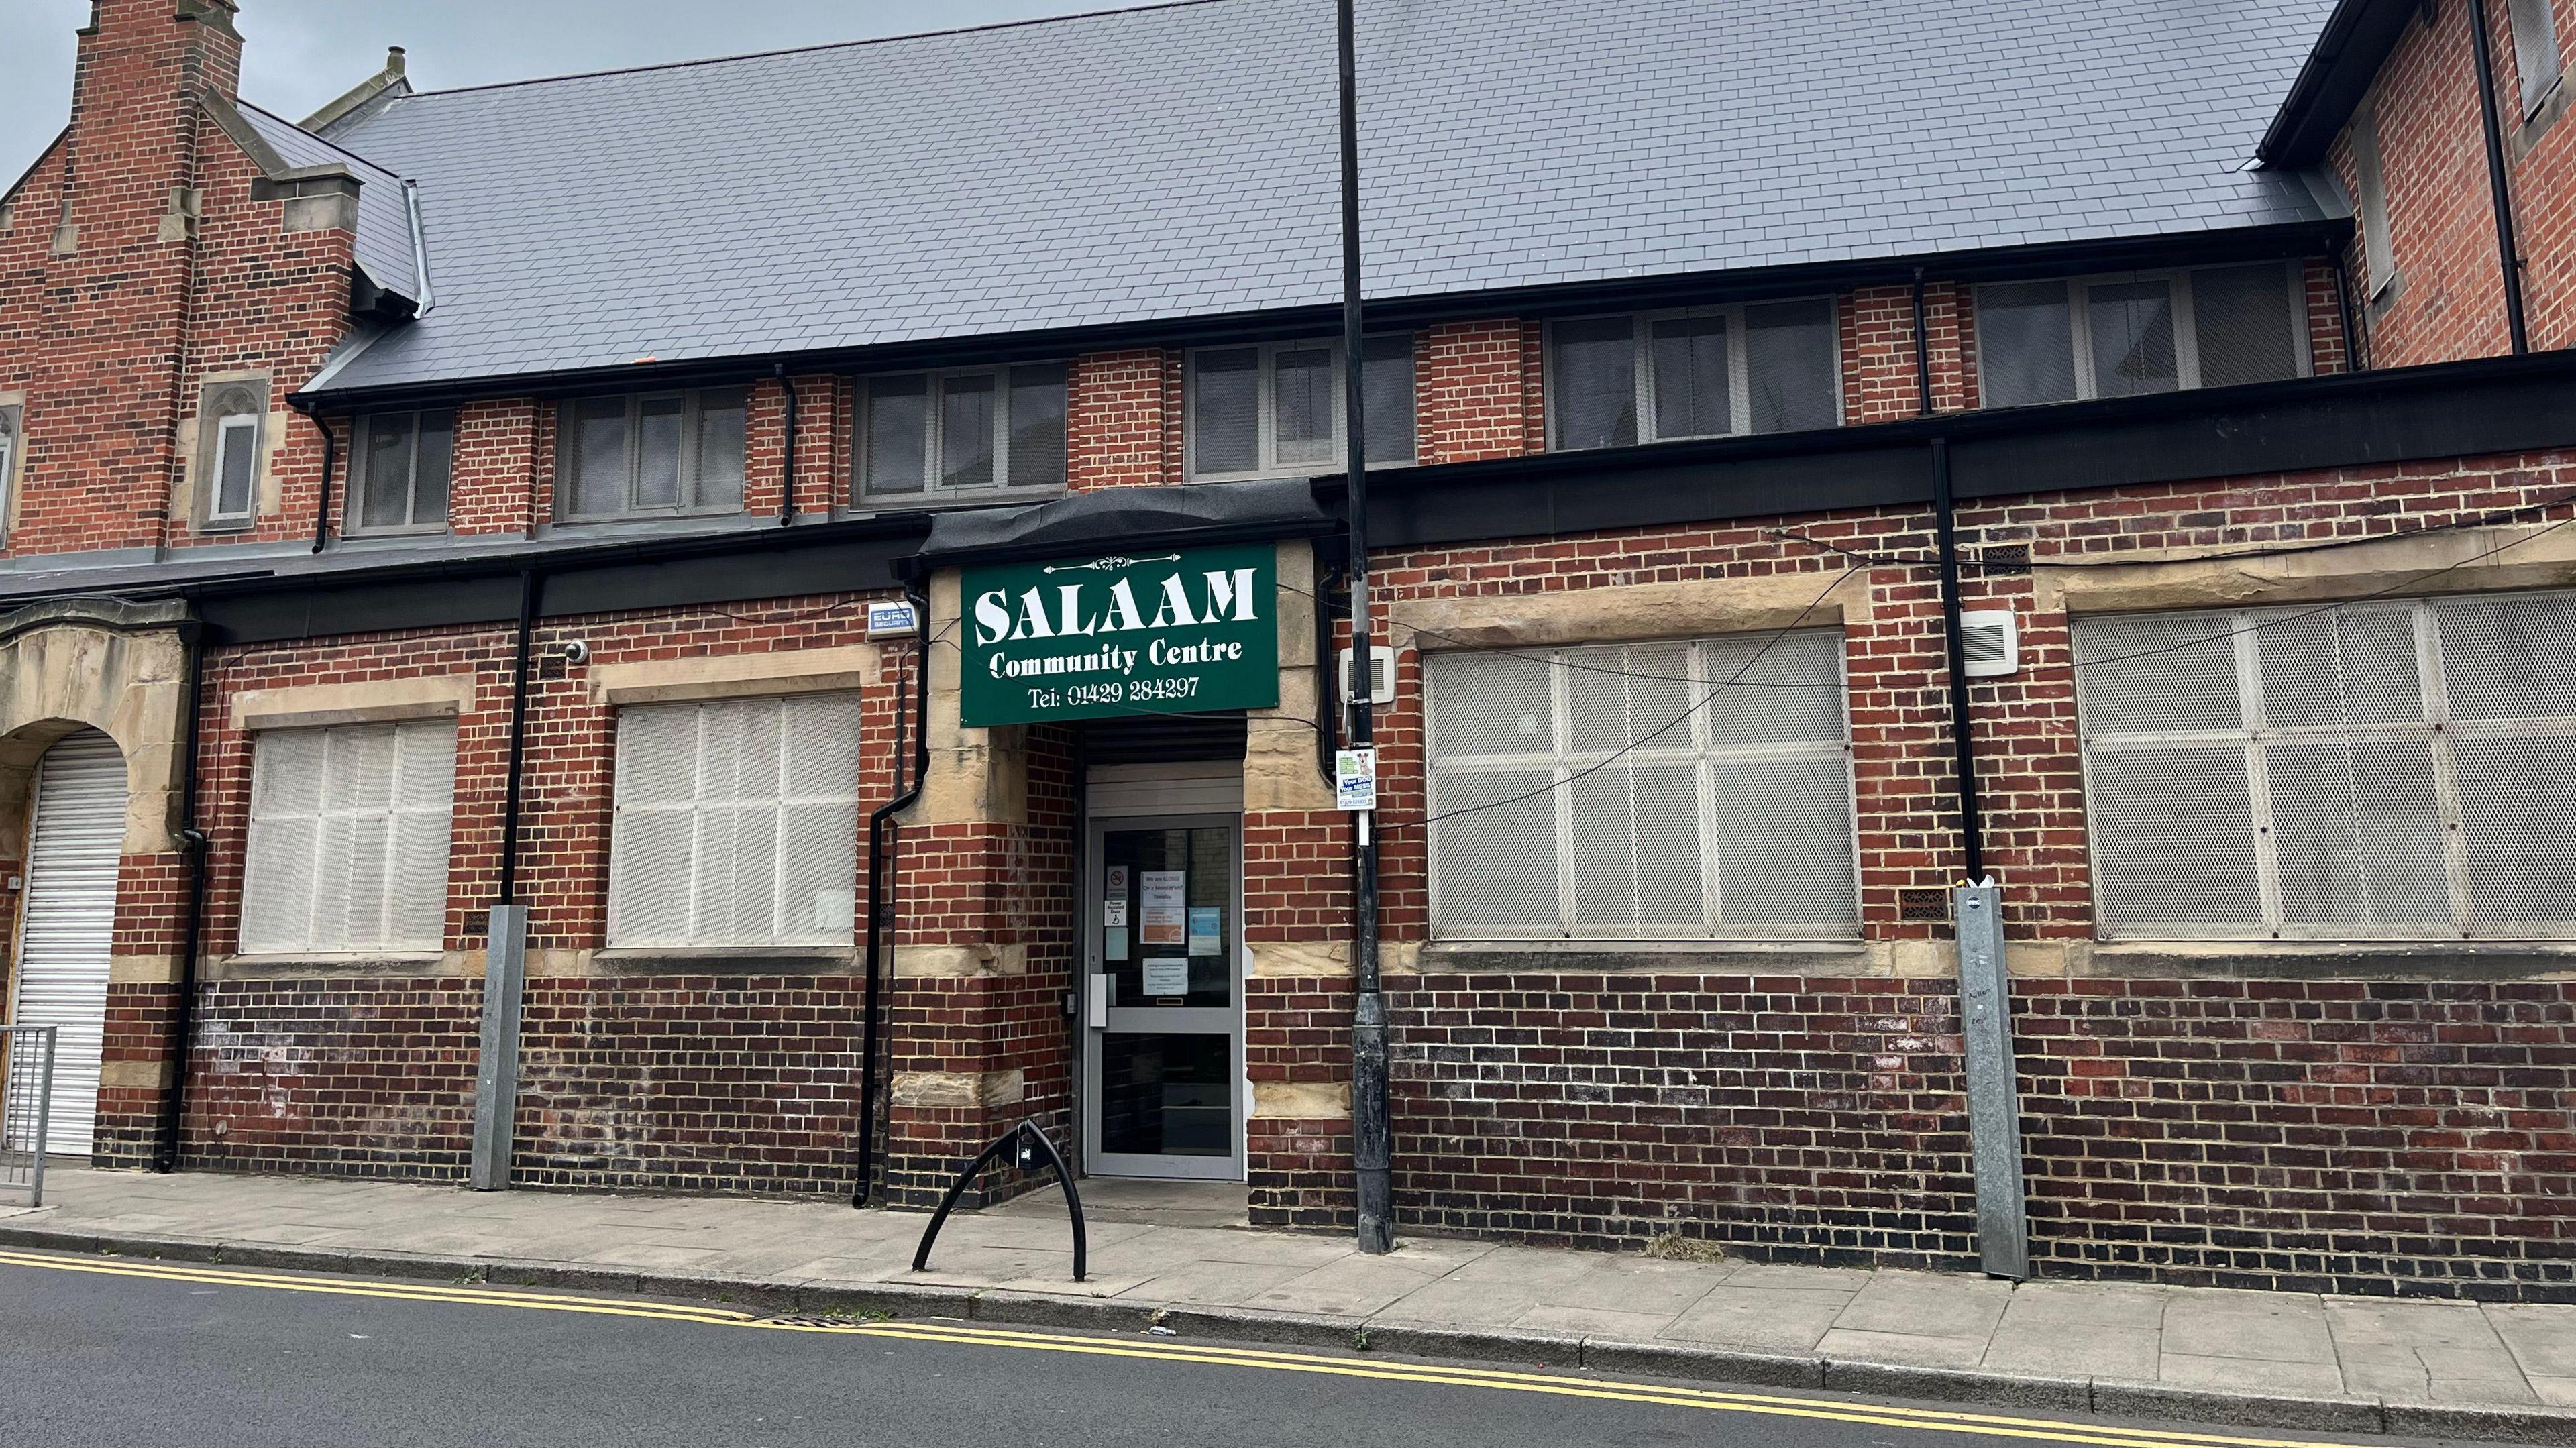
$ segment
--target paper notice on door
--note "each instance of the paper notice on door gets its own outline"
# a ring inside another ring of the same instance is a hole
[[[1222,955],[1222,912],[1220,907],[1191,907],[1188,912],[1188,953],[1193,956]]]
[[[1143,908],[1140,936],[1142,944],[1158,946],[1182,946],[1185,942],[1184,928],[1186,911],[1180,906],[1160,906],[1149,904]]]
[[[1128,893],[1129,877],[1129,866],[1104,866],[1104,897],[1123,900]]]
[[[1103,902],[1103,923],[1105,927],[1126,928],[1129,924],[1129,902],[1123,898],[1111,898]]]
[[[1187,996],[1189,989],[1189,960],[1185,958],[1149,959],[1143,962],[1143,993],[1149,997]]]
[[[1122,925],[1105,928],[1104,932],[1103,951],[1105,959],[1109,961],[1125,961],[1129,954],[1129,931]]]
[[[1142,904],[1149,912],[1156,907],[1180,908],[1186,905],[1186,871],[1143,871],[1142,876]]]

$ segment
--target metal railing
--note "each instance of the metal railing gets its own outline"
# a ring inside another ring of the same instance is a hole
[[[58,1027],[0,1026],[0,1193],[24,1190],[29,1207],[42,1205],[50,1100]]]

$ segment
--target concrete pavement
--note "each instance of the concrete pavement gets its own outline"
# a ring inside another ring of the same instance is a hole
[[[2338,1430],[2576,1443],[2576,1306],[2399,1301],[2080,1282],[2007,1283],[1966,1276],[1557,1251],[1411,1237],[1389,1258],[1362,1258],[1343,1238],[1255,1232],[1235,1225],[1240,1195],[1090,1182],[1091,1279],[1073,1283],[1064,1211],[1054,1192],[950,1220],[928,1272],[908,1270],[925,1217],[812,1202],[511,1193],[329,1179],[55,1170],[41,1210],[0,1208],[0,1244],[216,1258],[227,1262],[719,1296],[792,1310],[888,1311],[1105,1328],[1160,1326],[1216,1337],[1371,1345],[1424,1354],[1599,1367],[1731,1381]]]

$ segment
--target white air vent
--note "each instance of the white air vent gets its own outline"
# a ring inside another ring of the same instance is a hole
[[[1395,697],[1395,650],[1387,646],[1374,646],[1371,651],[1370,704],[1380,706],[1392,703]],[[1340,696],[1345,705],[1353,702],[1353,650],[1345,648],[1338,652],[1338,673]]]
[[[2016,672],[2018,665],[2018,641],[2015,615],[2007,610],[1965,611],[1960,616],[1964,675],[1973,678],[2008,676]]]

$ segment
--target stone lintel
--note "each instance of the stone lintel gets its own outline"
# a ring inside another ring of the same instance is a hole
[[[1347,1119],[1352,1116],[1351,1087],[1348,1082],[1281,1082],[1257,1081],[1253,1083],[1252,1117],[1279,1120],[1316,1120]]]
[[[893,976],[900,978],[927,979],[965,979],[992,976],[1022,976],[1029,970],[1027,945],[1018,943],[1002,944],[983,943],[962,945],[896,945],[890,953]]]
[[[1018,1103],[1025,1098],[1025,1075],[1019,1067],[985,1072],[939,1072],[917,1071],[895,1073],[890,1089],[890,1098],[894,1105],[919,1108],[975,1110]]]

